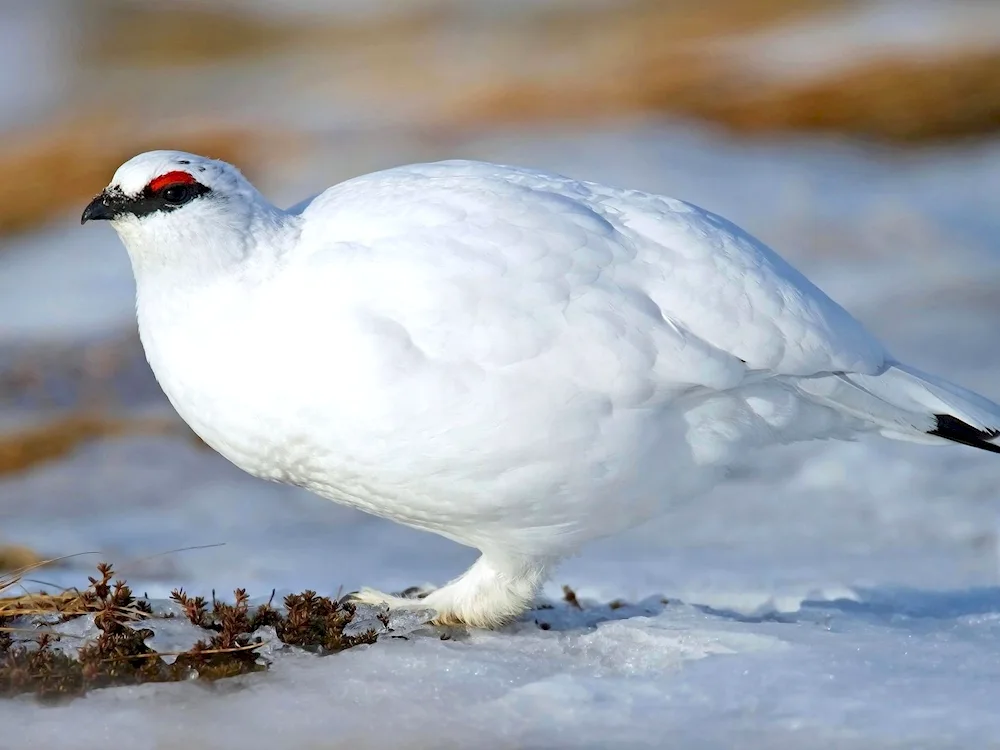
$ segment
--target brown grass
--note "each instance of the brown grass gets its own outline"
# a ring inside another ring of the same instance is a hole
[[[78,598],[81,592],[74,590],[67,590],[56,594],[42,593],[32,593],[14,594],[10,592],[20,589],[23,578],[35,570],[56,565],[69,558],[43,558],[33,554],[34,559],[12,568],[0,574],[0,620],[30,614],[77,611],[73,604]],[[85,613],[87,609],[80,609],[79,614]]]
[[[44,561],[40,555],[30,548],[23,545],[12,544],[10,545],[0,545],[0,571],[12,571],[42,564]],[[0,578],[0,590],[3,590],[3,582]]]
[[[931,59],[882,59],[824,78],[795,85],[773,86],[751,96],[741,97],[730,91],[727,96],[702,96],[693,98],[678,111],[717,122],[737,132],[756,133],[781,131],[843,133],[886,141],[908,143],[943,140],[989,134],[1000,130],[1000,52],[966,53],[957,51],[949,55]]]
[[[81,4],[89,5],[102,20],[85,39],[85,54],[87,59],[101,62],[180,67],[243,56],[260,56],[290,46],[302,32],[298,27],[275,20],[268,23],[252,14],[234,13],[209,4],[185,3],[136,3],[125,0],[82,0]]]
[[[142,4],[120,0],[86,0],[104,9],[104,21],[86,39],[82,58],[89,64],[119,69],[177,71],[203,64],[295,54],[306,57],[369,101],[414,97],[426,105],[444,107],[445,124],[476,115],[479,104],[485,117],[544,117],[568,111],[586,113],[624,107],[627,111],[648,97],[646,76],[663,79],[662,69],[677,59],[677,48],[692,49],[707,39],[752,32],[850,2],[846,0],[632,0],[593,7],[551,9],[490,18],[446,10],[445,4],[415,4],[394,14],[349,20],[321,20],[308,25],[290,20],[268,19],[195,4]],[[679,80],[669,86],[698,85],[703,79],[702,62],[695,66],[680,66],[669,75]],[[649,89],[662,91],[663,80],[649,82]],[[545,90],[556,94],[555,99],[546,99]],[[469,80],[468,68],[478,72]]]
[[[809,79],[777,78],[750,71],[744,58],[723,54],[705,44],[770,29],[853,3],[849,0],[635,0],[576,10],[565,8],[485,24],[470,17],[459,23],[440,7],[425,6],[387,18],[337,24],[326,22],[308,28],[205,7],[125,3],[100,33],[128,42],[112,44],[99,35],[90,55],[100,62],[134,66],[171,67],[297,50],[336,70],[338,54],[357,54],[351,75],[370,96],[394,97],[415,92],[440,108],[436,124],[473,126],[657,112],[702,119],[741,133],[818,131],[909,143],[985,134],[1000,129],[1000,52],[954,52],[931,58],[888,57],[870,60]],[[454,78],[470,48],[478,55],[467,61],[480,72],[469,81]]]
[[[335,23],[328,21],[307,27],[187,4],[181,7],[99,0],[115,10],[95,38],[89,56],[100,63],[129,66],[173,67],[295,50],[336,71],[342,55],[353,55],[350,78],[369,96],[388,98],[415,94],[440,110],[431,120],[440,125],[474,126],[658,112],[706,120],[740,133],[817,131],[909,143],[991,133],[1000,128],[1000,52],[968,52],[958,49],[934,58],[875,58],[813,78],[776,77],[753,72],[746,59],[709,45],[854,4],[851,0],[634,0],[581,9],[563,8],[484,23],[472,16],[459,21],[440,7],[426,5],[385,18]],[[479,72],[463,80],[462,70],[472,65]]]
[[[779,2],[750,3],[741,7],[724,1],[702,4],[660,4],[632,14],[587,16],[577,20],[562,49],[549,47],[544,54],[576,60],[559,70],[523,75],[498,76],[481,84],[474,92],[460,91],[450,110],[456,120],[467,124],[589,118],[656,112],[705,120],[739,133],[796,132],[818,131],[902,143],[916,143],[986,134],[1000,130],[1000,51],[967,51],[959,48],[931,57],[878,57],[806,78],[768,76],[746,64],[748,59],[699,46],[697,39],[733,37],[762,26],[779,26],[793,17],[822,10],[830,4],[797,4],[797,10]]]
[[[319,52],[333,48],[358,48],[370,45],[390,46],[402,44],[432,32],[448,19],[445,9],[423,2],[389,15],[375,14],[374,20],[343,18],[337,21],[314,18],[306,22],[278,14],[268,17],[203,3],[137,3],[130,0],[80,0],[101,15],[101,23],[94,26],[84,41],[83,55],[86,61],[115,66],[134,66],[142,68],[184,68],[212,62],[230,62],[241,58],[253,61],[275,54],[306,50]]]
[[[69,212],[81,212],[87,201],[108,183],[115,169],[123,162],[140,152],[157,148],[176,148],[237,162],[252,174],[257,154],[258,136],[236,128],[213,125],[187,125],[179,122],[161,132],[135,127],[119,119],[84,115],[38,132],[6,133],[0,151],[0,172],[5,175],[0,184],[0,235],[26,230]]]
[[[933,59],[880,59],[821,78],[798,82],[746,81],[715,60],[693,56],[678,66],[666,66],[617,78],[596,79],[577,86],[571,81],[503,81],[482,89],[456,113],[456,119],[469,123],[523,122],[544,119],[580,119],[632,112],[659,112],[705,120],[743,135],[782,132],[823,132],[897,143],[920,144],[994,133],[1000,130],[1000,52],[960,53]]]
[[[657,55],[675,43],[750,31],[853,1],[847,0],[631,0],[577,9],[569,5],[557,9],[515,14],[510,19],[457,13],[445,3],[414,3],[389,14],[298,22],[291,18],[255,16],[208,5],[137,3],[126,0],[81,0],[101,12],[102,22],[85,41],[84,59],[98,63],[141,67],[174,68],[245,58],[255,59],[292,50],[316,54],[360,51],[369,46],[403,51],[389,56],[388,64],[426,68],[434,62],[413,56],[427,39],[449,41],[449,33],[476,38],[482,34],[532,47],[537,40],[566,45],[586,45],[583,54],[607,46],[643,46]]]
[[[147,418],[128,418],[98,413],[80,412],[61,416],[41,425],[6,434],[0,434],[0,476],[24,471],[42,463],[62,458],[84,443],[98,439],[129,434],[162,434],[189,435],[175,420]]]
[[[728,53],[727,43],[835,8],[849,8],[856,0],[629,0],[590,7],[565,7],[485,21],[479,16],[449,13],[439,5],[422,5],[389,17],[336,22],[278,21],[195,3],[137,3],[130,0],[83,0],[101,22],[85,30],[80,61],[96,101],[122,102],[124,92],[148,86],[154,71],[174,82],[178,76],[197,76],[202,65],[221,62],[259,62],[269,55],[308,61],[286,85],[312,85],[317,95],[356,97],[343,106],[402,113],[407,125],[448,128],[658,113],[701,119],[743,133],[815,131],[904,143],[917,143],[991,133],[1000,129],[1000,51],[953,51],[929,58],[883,57],[802,79],[765,73],[744,56]],[[40,132],[6,133],[0,149],[0,235],[24,230],[83,207],[121,162],[140,151],[163,146],[177,147],[237,162],[251,173],[261,159],[262,136],[219,124],[179,129],[173,122],[152,131],[124,118],[82,115]],[[265,79],[261,88],[278,102],[281,96]],[[115,89],[99,88],[105,77]],[[318,83],[315,71],[330,71]]]

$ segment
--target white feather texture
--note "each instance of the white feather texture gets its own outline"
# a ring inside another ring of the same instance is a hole
[[[938,415],[952,415],[986,442],[1000,426],[1000,408],[979,396],[895,362],[863,326],[762,243],[719,216],[679,200],[500,165],[458,161],[396,168],[343,182],[287,212],[271,206],[232,166],[179,152],[152,152],[123,164],[109,188],[135,197],[160,173],[186,169],[210,191],[178,209],[135,216],[124,210],[112,220],[129,252],[137,279],[139,328],[152,370],[178,412],[208,444],[254,476],[304,486],[321,496],[479,548],[483,556],[469,572],[418,602],[366,591],[358,597],[399,606],[433,607],[441,621],[496,626],[523,611],[554,562],[590,540],[627,529],[708,488],[735,457],[768,445],[878,430],[890,436],[932,441]]]

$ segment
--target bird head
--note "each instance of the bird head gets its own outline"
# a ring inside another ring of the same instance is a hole
[[[81,223],[97,220],[108,220],[124,244],[137,271],[140,267],[176,265],[196,248],[199,254],[211,251],[224,255],[238,256],[246,252],[246,239],[257,218],[276,211],[243,176],[237,168],[225,162],[179,151],[158,150],[139,154],[120,166],[108,186],[91,201],[83,211]]]

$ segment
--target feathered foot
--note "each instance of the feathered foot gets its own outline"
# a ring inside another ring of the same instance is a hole
[[[545,577],[550,562],[545,560],[484,553],[465,574],[419,598],[410,598],[388,594],[365,588],[351,595],[349,599],[374,606],[385,605],[391,609],[432,610],[437,613],[432,623],[437,625],[452,626],[464,625],[473,628],[492,629],[507,624],[528,609]]]

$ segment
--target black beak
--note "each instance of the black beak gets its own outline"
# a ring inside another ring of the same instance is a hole
[[[85,224],[87,221],[96,220],[113,220],[120,212],[121,206],[119,201],[115,200],[114,197],[109,195],[107,191],[102,191],[99,195],[95,197],[85,209],[81,217],[81,224]]]

